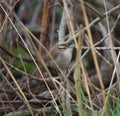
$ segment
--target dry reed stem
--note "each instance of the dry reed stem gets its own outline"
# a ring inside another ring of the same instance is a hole
[[[102,79],[100,70],[97,58],[95,51],[95,50],[92,37],[91,31],[89,27],[87,29],[88,36],[90,40],[90,42],[89,40],[92,54],[94,60],[95,66],[97,72],[98,78],[102,91],[103,98],[104,104],[104,110],[106,114],[108,114],[107,107],[105,100],[105,96],[104,87]],[[82,9],[85,22],[86,28],[89,24],[88,17],[87,18],[86,10],[84,5],[84,1],[82,0],[80,0]]]

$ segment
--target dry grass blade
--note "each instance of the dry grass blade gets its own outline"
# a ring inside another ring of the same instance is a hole
[[[0,56],[0,59],[2,63],[11,77],[13,81],[17,87],[19,91],[23,97],[30,111],[32,116],[34,116],[33,112],[29,103],[24,93],[20,87],[18,83],[13,75],[10,71],[9,69],[2,58]]]
[[[90,40],[90,45],[93,57],[95,65],[96,68],[99,81],[102,91],[103,97],[104,101],[103,99],[104,103],[105,113],[107,113],[108,115],[107,111],[108,113],[106,104],[105,100],[105,96],[104,87],[101,75],[100,69],[98,63],[98,61],[96,55],[94,46],[91,32],[90,28],[88,26],[87,30],[88,36]],[[83,0],[79,0],[81,1],[81,5],[84,17],[86,28],[89,24],[89,23],[86,12],[86,9],[85,9]]]

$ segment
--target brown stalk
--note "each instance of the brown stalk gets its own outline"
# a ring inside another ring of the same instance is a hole
[[[42,21],[41,28],[41,32],[39,40],[40,40],[41,44],[45,46],[46,48],[47,44],[47,41],[49,28],[50,20],[50,9],[49,8],[50,0],[44,0],[43,11]],[[43,47],[41,46],[39,46],[39,50],[41,54],[45,53]]]

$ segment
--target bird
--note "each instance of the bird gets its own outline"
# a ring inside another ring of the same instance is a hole
[[[73,46],[71,45],[68,46],[56,44],[53,48],[50,48],[52,49],[48,52],[49,53],[44,56],[43,57],[44,61],[46,62],[47,66],[51,67],[55,69],[59,69],[58,70],[60,69],[61,71],[65,71],[67,67],[68,67],[70,63],[72,58]]]

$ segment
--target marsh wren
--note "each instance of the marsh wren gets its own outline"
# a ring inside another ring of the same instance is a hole
[[[71,46],[71,45],[67,47],[68,46],[61,46],[57,44],[49,51],[49,54],[45,55],[43,58],[47,64],[49,66],[55,69],[58,69],[59,66],[60,70],[65,71],[66,69],[69,65],[71,61],[72,57],[73,46]],[[52,56],[53,59],[51,59]]]

